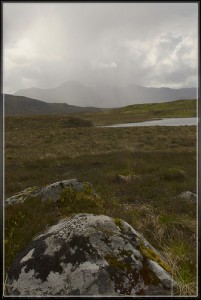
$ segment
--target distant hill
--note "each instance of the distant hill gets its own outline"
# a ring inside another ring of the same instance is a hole
[[[55,102],[66,103],[73,105],[80,106],[94,106],[103,108],[116,107],[121,107],[126,105],[148,103],[156,103],[172,101],[182,99],[194,99],[197,97],[197,93],[196,88],[184,88],[180,89],[160,88],[156,88],[152,87],[150,88],[134,85],[135,84],[120,87],[116,86],[86,86],[76,81],[69,81],[64,83],[57,87],[49,89],[31,88],[17,91],[14,95],[19,95],[28,97],[44,101],[51,103]]]
[[[83,115],[86,119],[91,121],[96,126],[115,125],[113,124],[131,123],[140,122],[153,120],[165,118],[192,118],[197,116],[197,100],[195,99],[183,100],[177,100],[169,102],[160,103],[144,104],[138,104],[126,106],[120,108],[106,109],[96,113],[88,113]]]
[[[111,112],[121,113],[141,113],[139,114],[146,113],[150,113],[154,116],[159,117],[196,117],[196,100],[194,99],[191,99],[187,100],[179,100],[168,102],[163,103],[141,104],[131,105],[111,110]]]
[[[8,115],[16,115],[37,114],[68,114],[86,112],[92,112],[99,111],[100,109],[92,107],[81,107],[65,104],[67,103],[46,103],[46,102],[22,96],[16,96],[8,94],[4,94],[5,104],[5,114]]]

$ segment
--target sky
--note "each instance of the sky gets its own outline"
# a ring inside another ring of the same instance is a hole
[[[116,85],[121,86],[131,84],[145,86],[179,88],[186,87],[198,87],[198,4],[193,2],[185,3],[103,3],[55,3],[18,3],[3,3],[3,93],[13,93],[18,90],[31,87],[48,88],[55,87],[67,81],[72,80],[78,81],[86,85]]]

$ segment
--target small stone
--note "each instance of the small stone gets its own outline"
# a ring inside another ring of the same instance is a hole
[[[196,201],[197,199],[197,195],[193,193],[190,191],[184,191],[186,192],[182,192],[179,196],[179,197],[187,200],[191,200]]]

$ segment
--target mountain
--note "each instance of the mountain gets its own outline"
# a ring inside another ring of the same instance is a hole
[[[17,91],[15,94],[16,95],[24,96],[44,101],[51,103],[53,102],[68,103],[72,105],[81,106],[95,106],[103,108],[110,107],[121,107],[127,105],[137,104],[144,103],[155,103],[172,101],[182,99],[190,99],[197,98],[197,93],[196,88],[187,88],[177,89],[163,88],[145,87],[134,85],[135,84],[124,86],[105,86],[107,85],[99,86],[86,86],[76,81],[69,81],[64,83],[57,87],[49,89],[31,88],[26,89]]]
[[[156,103],[167,102],[182,99],[195,99],[197,94],[196,88],[171,89],[169,88],[152,88],[154,87],[149,88],[140,86],[132,85],[128,85],[123,87],[98,87],[98,86],[94,88],[97,94],[102,94],[103,99],[107,99],[108,103],[113,103],[113,107],[121,107],[127,105],[139,104],[148,103]],[[106,106],[106,102],[102,101],[105,108]]]
[[[14,115],[35,114],[68,114],[84,112],[94,112],[100,110],[100,109],[92,107],[80,107],[72,105],[69,105],[65,103],[49,103],[42,101],[22,96],[16,96],[8,94],[4,94],[5,104],[5,114],[8,115]]]
[[[60,103],[68,103],[72,105],[85,106],[94,106],[94,103],[101,103],[102,98],[97,95],[95,91],[92,89],[78,82],[74,81],[69,81],[55,88],[48,89],[32,88],[26,89],[24,90],[20,90],[13,95],[17,95],[24,96],[44,101],[51,103],[59,102]]]

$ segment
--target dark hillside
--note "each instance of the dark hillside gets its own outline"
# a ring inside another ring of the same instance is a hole
[[[69,105],[65,103],[46,103],[46,102],[21,96],[16,96],[8,94],[4,94],[5,106],[5,114],[8,115],[16,115],[47,114],[68,114],[86,112],[92,112],[100,110],[98,108],[90,107],[82,107],[71,105]]]

